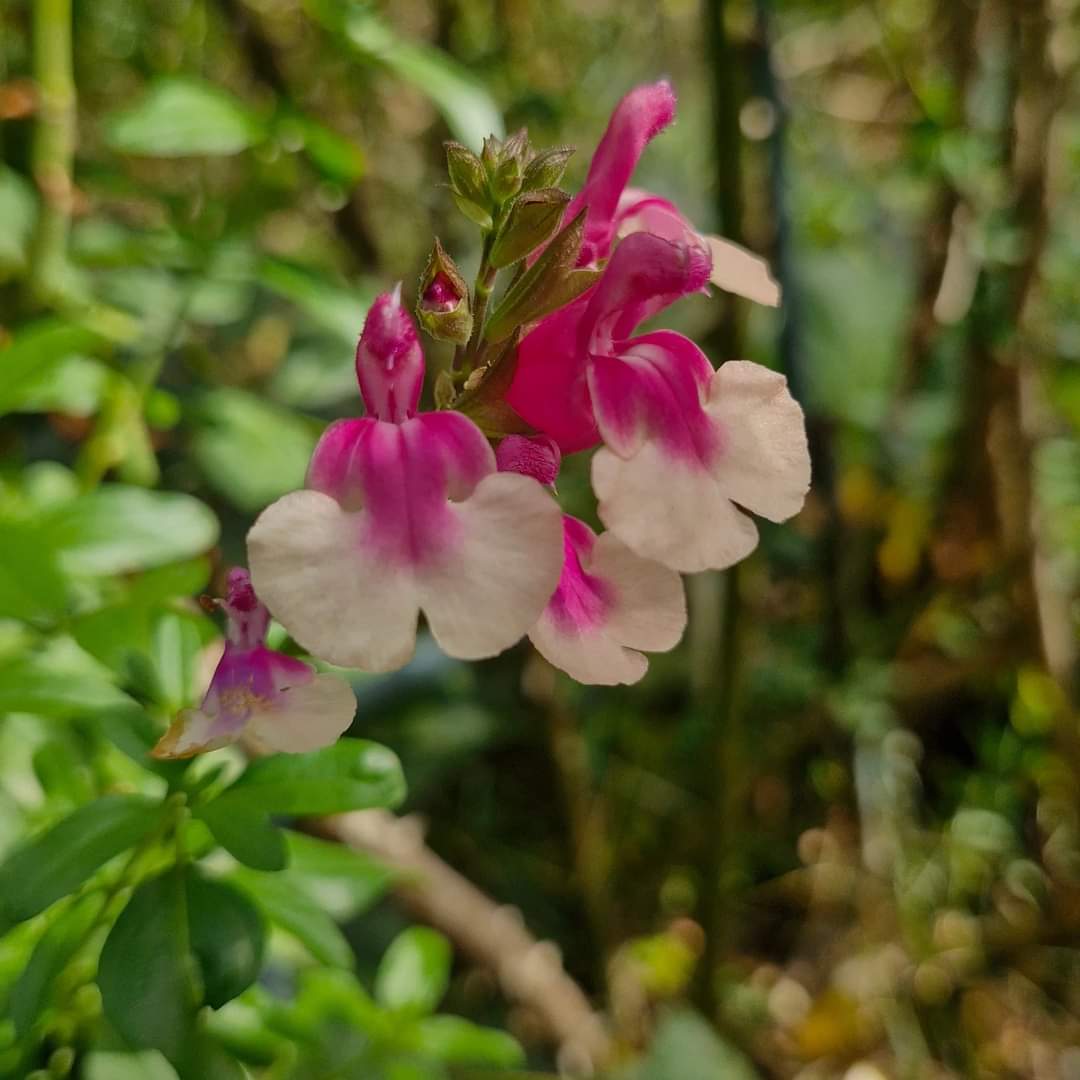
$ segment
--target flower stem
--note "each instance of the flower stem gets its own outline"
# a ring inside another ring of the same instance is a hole
[[[72,167],[76,137],[76,96],[73,74],[71,0],[34,0],[33,62],[39,97],[38,122],[34,130],[32,154],[33,173],[42,198],[42,203],[32,248],[29,288],[34,300],[47,301],[63,293],[67,270],[67,245],[73,198]]]

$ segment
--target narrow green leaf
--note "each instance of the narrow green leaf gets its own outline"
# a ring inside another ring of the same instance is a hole
[[[229,878],[237,887],[243,889],[270,921],[297,939],[317,961],[328,966],[349,969],[354,966],[354,955],[351,947],[333,919],[307,895],[289,871],[279,874],[257,872],[239,867]]]
[[[374,286],[368,281],[356,288],[348,288],[309,269],[280,259],[266,258],[260,263],[258,277],[264,287],[293,302],[317,325],[332,332],[343,342],[354,348],[368,308],[376,293]]]
[[[226,882],[213,880],[192,871],[187,877],[187,909],[191,950],[201,970],[204,1003],[216,1009],[236,997],[255,981],[261,969],[265,947],[265,929],[262,918],[247,896]]]
[[[91,351],[100,344],[100,337],[84,327],[55,318],[48,318],[23,326],[7,346],[0,348],[0,415],[20,407],[47,372],[70,356]]]
[[[41,835],[34,837],[10,855],[0,866],[0,914],[5,922],[18,922],[31,917],[62,897],[74,891],[106,862],[134,845],[157,825],[160,805],[153,800],[137,795],[109,795],[80,808]]]
[[[143,883],[134,893],[115,923],[102,949],[97,978],[105,1014],[118,1033],[133,1047],[158,1049],[172,1061],[181,1060],[194,1030],[194,998],[188,970],[187,933],[183,874],[175,870]]]
[[[164,78],[158,80],[132,105],[114,113],[106,119],[105,136],[110,148],[121,153],[158,157],[179,157],[197,155],[233,155],[249,147],[265,138],[264,126],[243,104],[225,91],[208,83],[188,78]]]
[[[449,980],[452,952],[448,940],[436,931],[425,927],[413,927],[398,935],[384,954],[376,973],[374,989],[377,1001],[385,1007],[418,1016],[432,1013],[445,993]]]

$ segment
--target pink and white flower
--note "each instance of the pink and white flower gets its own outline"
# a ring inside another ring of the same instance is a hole
[[[305,649],[334,663],[380,672],[406,664],[414,651],[418,617],[423,610],[434,638],[448,654],[465,660],[492,656],[513,644],[533,625],[557,585],[561,563],[560,514],[555,502],[531,476],[497,472],[494,452],[476,424],[457,412],[416,413],[423,373],[423,357],[414,326],[397,293],[380,295],[369,312],[357,351],[357,373],[369,416],[335,422],[321,438],[308,469],[307,490],[287,494],[263,512],[247,536],[253,580],[273,613]]]
[[[199,709],[183,710],[152,751],[157,758],[185,758],[234,742],[242,736],[267,750],[297,752],[313,750],[333,743],[351,725],[357,702],[349,684],[337,676],[317,672],[301,661],[268,648],[264,643],[270,614],[256,596],[246,571],[237,567],[229,573],[227,599],[218,602],[227,615],[228,625],[224,651]]]
[[[581,683],[607,685],[635,683],[644,676],[649,663],[642,651],[668,651],[678,643],[686,626],[686,606],[681,578],[676,572],[633,553],[610,532],[597,536],[587,525],[572,516],[564,515],[564,562],[559,585],[530,634],[530,640],[543,657]]]
[[[680,248],[650,234],[637,233],[620,243],[579,324],[590,404],[604,444],[592,461],[592,479],[602,522],[638,554],[684,572],[727,567],[748,555],[758,543],[756,525],[734,504],[774,521],[783,521],[800,510],[810,482],[810,463],[802,412],[790,394],[783,376],[751,362],[731,361],[714,371],[706,356],[693,342],[676,332],[660,330],[630,338],[634,324],[667,279],[679,280],[685,259]],[[635,302],[634,296],[645,289],[645,302]]]

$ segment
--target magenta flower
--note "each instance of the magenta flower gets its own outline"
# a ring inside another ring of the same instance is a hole
[[[152,751],[157,758],[184,758],[234,742],[242,736],[270,751],[306,752],[332,743],[351,725],[357,702],[349,684],[335,675],[315,673],[306,663],[268,648],[264,643],[270,615],[256,595],[246,570],[235,568],[229,573],[227,598],[218,602],[229,620],[224,651],[200,708],[182,711]]]
[[[332,662],[381,672],[406,664],[413,653],[419,612],[423,611],[434,638],[449,655],[469,660],[495,655],[522,637],[536,620],[558,582],[561,558],[559,509],[532,477],[496,471],[495,454],[474,422],[454,411],[416,414],[423,372],[423,357],[414,326],[396,293],[379,296],[368,315],[357,351],[357,372],[368,417],[334,422],[318,443],[308,470],[308,489],[284,496],[261,514],[247,537],[253,580],[272,612],[304,648]]]
[[[637,682],[645,673],[649,664],[642,651],[668,651],[678,643],[686,626],[686,608],[681,578],[676,572],[633,553],[610,532],[597,536],[587,525],[572,516],[564,515],[564,560],[560,583],[528,637],[543,657],[581,683],[607,685]]]

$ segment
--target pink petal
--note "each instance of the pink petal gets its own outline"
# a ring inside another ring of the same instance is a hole
[[[617,105],[592,160],[584,187],[568,208],[565,220],[570,220],[584,207],[589,207],[581,263],[587,265],[607,257],[613,236],[614,218],[620,197],[648,143],[674,119],[676,102],[673,90],[665,80],[654,84],[640,86],[629,92]]]
[[[506,399],[513,408],[529,425],[551,437],[559,446],[563,454],[578,452],[596,445],[599,439],[586,384],[585,357],[578,345],[580,322],[588,304],[587,298],[582,298],[542,320],[520,343],[514,377]]]
[[[393,292],[379,295],[369,309],[356,350],[356,369],[361,391],[368,413],[377,419],[398,424],[414,415],[422,388],[424,373],[424,359],[415,325],[402,304],[399,285]]]
[[[531,477],[544,486],[550,486],[555,483],[560,469],[561,455],[557,443],[545,435],[532,436],[510,435],[501,440],[496,449],[496,463],[499,472],[512,472]]]
[[[703,352],[688,339],[672,331],[659,331],[635,338],[623,345],[619,356],[593,356],[589,366],[589,386],[597,420],[605,445],[624,458],[636,452],[647,438],[659,441],[671,455],[682,458],[689,466],[708,467],[720,448],[716,428],[702,407],[713,370]]]
[[[760,365],[744,361],[730,361],[722,365],[711,380],[706,410],[723,431],[724,451],[713,469],[713,475],[727,496],[745,508],[772,521],[784,521],[801,510],[811,481],[811,465],[802,409],[791,395],[785,377]]]
[[[679,641],[686,623],[685,601],[679,574],[635,555],[609,533],[597,538],[587,526],[570,516],[564,516],[564,562],[560,584],[529,636],[542,656],[581,683],[608,685],[637,682],[647,670],[647,660],[636,648],[662,651],[672,648]]]
[[[648,233],[633,233],[619,244],[599,281],[589,295],[589,302],[578,329],[579,347],[588,352],[610,352],[610,343],[627,338],[640,323],[655,315],[681,297],[700,290],[707,282],[711,266],[711,255],[696,235],[691,243],[677,244]]]

